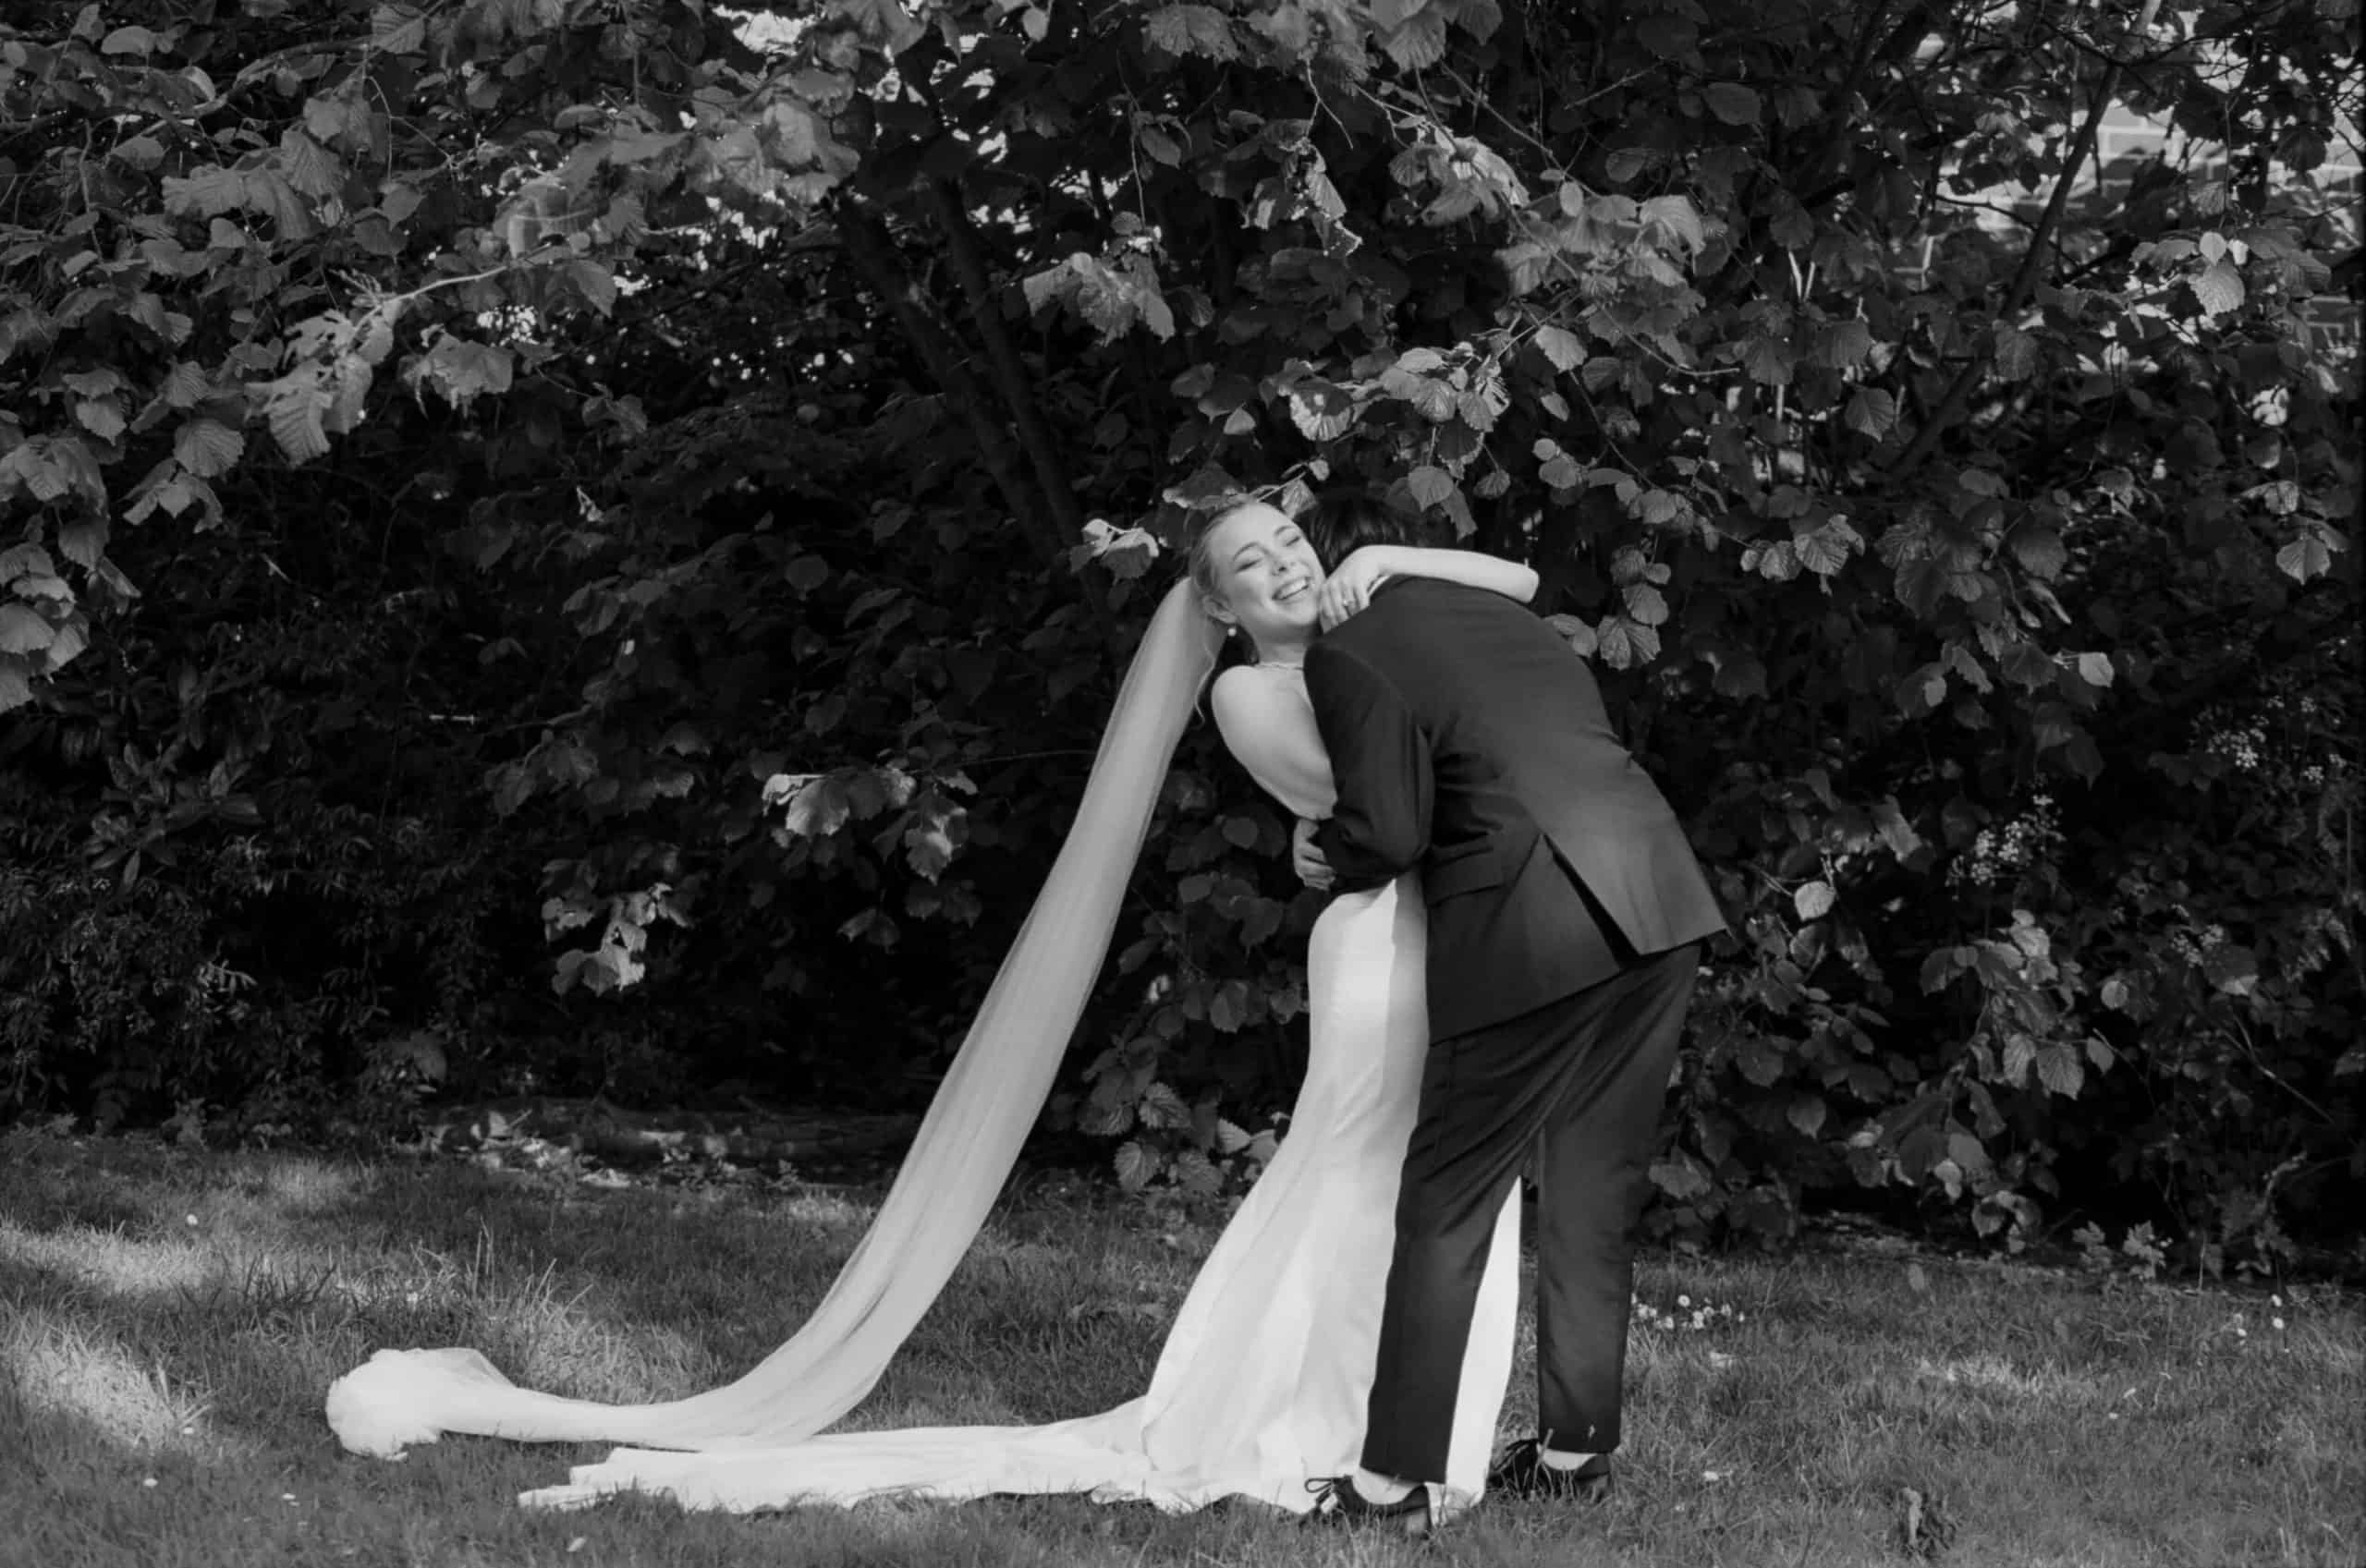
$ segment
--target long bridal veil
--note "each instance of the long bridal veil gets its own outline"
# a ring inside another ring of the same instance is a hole
[[[1172,754],[1214,661],[1219,638],[1187,579],[1167,592],[1128,670],[1067,840],[946,1076],[872,1224],[809,1320],[784,1344],[737,1381],[678,1402],[610,1405],[518,1389],[473,1350],[381,1351],[329,1388],[326,1416],[347,1450],[386,1457],[450,1431],[527,1440],[606,1440],[655,1448],[703,1451],[789,1444],[826,1428],[863,1399],[935,1298],[980,1229],[1046,1098],[1059,1062],[1101,966]]]

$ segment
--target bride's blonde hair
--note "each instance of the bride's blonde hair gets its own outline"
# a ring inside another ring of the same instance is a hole
[[[1226,602],[1219,584],[1218,568],[1210,542],[1216,529],[1250,505],[1274,505],[1257,495],[1242,492],[1229,498],[1193,525],[1184,553],[1186,577],[1195,590],[1200,613],[1212,623],[1218,622],[1210,606]],[[1209,679],[1235,664],[1256,662],[1252,650],[1245,645],[1249,639],[1231,635],[1233,627],[1227,623]]]
[[[1232,517],[1250,505],[1271,504],[1251,494],[1240,493],[1226,500],[1218,508],[1204,515],[1193,527],[1184,554],[1187,576],[1200,594],[1203,609],[1211,602],[1224,602],[1224,596],[1219,586],[1218,571],[1210,542],[1214,531]]]

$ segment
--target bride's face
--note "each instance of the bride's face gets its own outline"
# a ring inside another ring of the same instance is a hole
[[[1210,611],[1219,619],[1234,624],[1262,650],[1303,646],[1312,637],[1318,623],[1317,594],[1325,572],[1310,541],[1293,520],[1274,507],[1258,502],[1236,508],[1211,530],[1205,542],[1220,600]]]

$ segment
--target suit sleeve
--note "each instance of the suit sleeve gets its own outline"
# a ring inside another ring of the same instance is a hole
[[[1429,849],[1433,798],[1433,773],[1428,740],[1396,688],[1362,661],[1319,641],[1310,651],[1305,670],[1308,690],[1335,780],[1336,800],[1333,815],[1317,834],[1317,842],[1335,872],[1339,891],[1361,891],[1379,886],[1420,864]]]

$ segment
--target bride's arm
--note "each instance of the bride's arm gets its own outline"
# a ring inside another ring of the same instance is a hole
[[[1218,675],[1210,695],[1211,709],[1228,749],[1267,793],[1299,817],[1315,819],[1330,816],[1336,796],[1329,760],[1309,708],[1250,666],[1235,666]]]
[[[1526,604],[1533,598],[1541,582],[1537,573],[1522,564],[1472,551],[1383,544],[1366,545],[1349,553],[1327,577],[1318,602],[1325,630],[1366,606],[1373,590],[1393,577],[1423,577],[1487,590]]]

